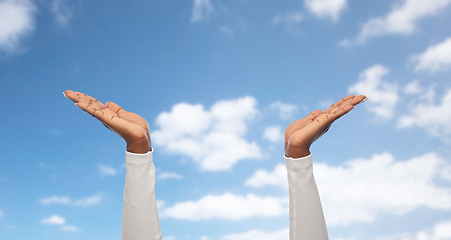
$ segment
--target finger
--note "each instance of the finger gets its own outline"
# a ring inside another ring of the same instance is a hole
[[[315,110],[310,113],[305,117],[302,119],[294,121],[293,123],[288,126],[285,130],[284,135],[287,136],[294,131],[303,127],[309,124],[314,121],[315,118],[322,114],[322,110]]]
[[[322,128],[330,122],[329,119],[330,118],[329,114],[324,113],[314,119],[315,126],[316,125],[317,125],[316,127]]]
[[[315,119],[315,122],[321,126],[324,126],[328,124],[331,124],[336,120],[354,108],[354,106],[350,104],[339,104],[339,105],[335,107],[327,113],[325,112],[319,116]],[[345,101],[349,101],[349,98],[348,100]]]
[[[111,110],[109,111],[105,109],[99,108],[94,104],[90,104],[83,102],[77,102],[76,105],[91,115],[99,120],[110,129],[115,127],[114,126],[114,119],[119,119],[119,118],[116,113],[112,112]]]
[[[329,108],[327,112],[325,111],[327,113],[331,113],[335,112],[344,107],[350,105],[354,106],[364,101],[367,99],[366,96],[362,95],[357,96],[351,95],[349,95],[349,96],[341,100],[345,100],[343,101],[339,101],[339,104],[337,101],[337,104],[334,104],[333,108]],[[352,96],[354,97],[351,97]]]
[[[127,113],[129,112],[125,110],[117,104],[113,102],[107,101],[106,106],[110,109],[117,113],[118,115]]]
[[[117,117],[119,115],[117,113],[109,108],[108,109],[107,107],[103,109],[103,111],[108,112],[108,113]]]
[[[76,103],[79,102],[84,102],[89,104],[90,103],[89,99],[86,94],[79,92],[69,91],[69,90],[65,92],[65,96]]]
[[[79,92],[75,92],[79,98],[77,99],[80,101],[82,101],[102,109],[105,108],[105,105],[101,102],[94,98],[86,94]]]
[[[105,108],[101,110],[104,111],[104,118],[110,118],[110,119],[114,117],[118,117],[117,113],[112,110],[108,108]],[[116,133],[116,131],[115,131],[108,125],[104,122],[105,120],[101,122],[106,126],[104,127],[106,127],[110,130]]]
[[[125,129],[127,129],[129,125],[130,125],[128,121],[125,120],[118,116],[115,112],[110,109],[106,108],[96,112],[97,115],[93,115],[97,118],[110,130],[123,138],[123,135],[120,133],[123,133]]]
[[[356,97],[353,100],[353,105],[355,106],[364,102],[369,99],[367,98],[369,97],[367,97],[364,95],[360,95]]]
[[[345,106],[352,105],[352,100],[354,99],[350,98],[352,99],[347,99],[346,101],[342,101],[342,102],[336,105],[331,109],[330,110],[328,113],[329,114],[333,113],[339,110],[340,109],[344,108]]]
[[[122,132],[126,129],[129,124],[127,121],[117,116],[115,112],[108,108],[100,109],[93,105],[92,104],[90,105],[84,102],[79,102],[75,104],[87,113],[88,113],[99,120],[104,126],[113,132],[122,137],[124,137],[119,133]]]
[[[329,119],[330,123],[332,123],[339,118],[346,114],[354,108],[355,106],[351,104],[344,106],[337,109],[329,114]]]
[[[338,106],[339,106],[350,99],[354,98],[356,96],[354,95],[349,95],[344,98],[331,105],[331,106],[324,111],[324,113],[328,113],[332,111],[332,110]]]
[[[321,110],[316,110],[314,111],[313,111],[304,118],[305,119],[309,120],[313,120],[322,114],[324,112]]]
[[[106,107],[103,103],[92,97],[88,95],[84,94],[85,99],[86,99],[92,104],[96,105],[97,107],[102,108],[102,109]]]
[[[359,95],[352,98],[347,99],[349,100],[343,101],[340,105],[339,103],[339,107],[343,108],[344,106],[348,105],[352,105],[354,106],[360,103],[365,100],[366,96],[362,95]]]
[[[63,92],[64,96],[69,99],[76,103],[77,101],[78,103],[79,98],[79,94],[78,94],[75,92],[71,90],[66,90],[68,91]]]
[[[125,110],[117,104],[116,103],[107,101],[107,103],[106,104],[108,109],[110,109],[116,113],[119,117],[129,121],[132,122],[138,123],[139,125],[139,122],[136,122],[136,118],[134,113],[129,112]]]
[[[74,104],[84,111],[101,121],[103,120],[102,117],[103,113],[102,109],[97,108],[97,107],[83,101],[81,101]]]
[[[101,109],[105,108],[105,105],[96,99],[90,96],[80,92],[76,92],[69,90],[65,92],[63,92],[67,98],[75,102],[75,103],[82,102],[86,103],[86,104],[95,106],[96,108]]]

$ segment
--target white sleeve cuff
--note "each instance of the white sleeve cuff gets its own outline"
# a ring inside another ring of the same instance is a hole
[[[153,158],[153,148],[152,150],[148,152],[143,154],[135,153],[130,152],[126,151],[126,163],[138,164],[142,164],[152,162]]]
[[[309,155],[304,157],[298,158],[285,157],[285,163],[287,168],[311,168],[313,165],[312,154]]]
[[[312,157],[312,156],[311,152],[309,155],[304,157],[298,158],[286,157],[288,156],[284,155],[285,159],[294,160],[296,161],[301,160],[307,159]]]

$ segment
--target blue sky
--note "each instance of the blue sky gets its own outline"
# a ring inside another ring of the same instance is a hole
[[[316,109],[322,109],[348,94],[366,94],[370,99],[334,124],[329,132],[312,147],[315,173],[331,240],[396,240],[451,239],[451,80],[451,0],[394,0],[370,1],[336,0],[261,1],[239,0],[226,1],[212,0],[177,1],[149,0],[120,1],[0,0],[0,97],[3,115],[0,121],[0,239],[26,239],[120,239],[122,196],[125,175],[124,142],[60,94],[67,89],[84,92],[104,102],[111,101],[146,118],[150,124],[157,176],[156,189],[164,240],[184,239],[207,240],[288,240],[287,181],[284,167],[282,131],[293,121]]]

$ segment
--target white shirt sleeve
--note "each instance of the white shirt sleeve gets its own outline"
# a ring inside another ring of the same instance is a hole
[[[155,192],[155,169],[152,156],[153,152],[151,151],[145,154],[138,154],[126,152],[126,177],[123,198],[122,231],[122,240],[161,240],[161,230],[158,216]]]
[[[288,178],[289,192],[289,199],[290,231],[289,229],[290,240],[328,240],[328,235],[327,230],[321,204],[319,195],[313,173],[313,164],[311,154],[305,157],[296,159],[285,157]]]
[[[124,191],[124,195],[122,223],[122,240],[161,240],[161,230],[159,222],[155,192],[155,169],[152,157],[153,153],[152,151],[145,154],[137,154],[126,152],[126,164],[127,170]],[[311,155],[306,157],[297,159],[285,157],[287,171],[288,175],[289,193],[290,217],[290,240],[327,240],[328,236],[319,196],[313,174],[313,164]]]

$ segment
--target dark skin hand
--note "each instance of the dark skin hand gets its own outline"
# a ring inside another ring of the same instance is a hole
[[[96,118],[109,129],[117,134],[125,140],[127,144],[127,151],[134,153],[146,153],[151,150],[151,143],[149,131],[149,126],[146,120],[137,114],[129,112],[123,109],[118,105],[112,102],[107,102],[106,105],[92,97],[82,93],[68,90],[62,93],[75,103],[79,108]],[[287,157],[298,158],[310,155],[310,146],[328,130],[333,122],[353,109],[355,105],[359,104],[367,99],[364,95],[354,96],[356,95],[350,95],[335,103],[324,111],[318,110],[313,111],[303,119],[295,121],[286,128],[285,133],[285,154]]]
[[[285,138],[285,154],[287,157],[298,158],[310,155],[310,146],[325,133],[327,132],[333,122],[353,109],[357,104],[361,103],[367,99],[364,95],[354,96],[356,95],[350,95],[333,104],[323,112],[322,110],[316,110],[312,112],[303,119],[295,121],[287,127],[284,134]]]
[[[66,97],[74,102],[79,108],[96,118],[109,129],[124,139],[127,144],[127,151],[134,153],[148,153],[151,149],[151,143],[149,131],[149,126],[146,120],[137,114],[129,112],[123,109],[118,105],[112,102],[107,102],[106,105],[92,97],[82,93],[69,90],[62,92]]]

